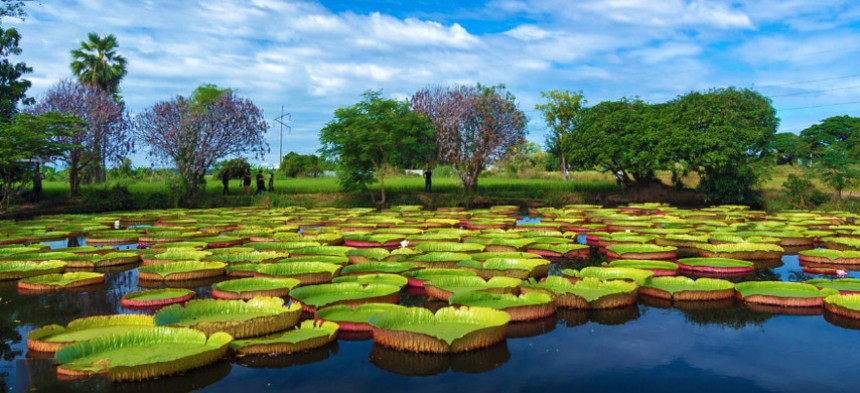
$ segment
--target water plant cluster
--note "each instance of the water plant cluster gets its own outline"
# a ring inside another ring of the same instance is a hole
[[[118,381],[155,378],[207,365],[226,356],[303,352],[345,337],[370,339],[391,350],[447,354],[491,347],[505,340],[508,330],[520,322],[542,320],[562,309],[601,310],[631,307],[639,300],[671,305],[692,302],[737,301],[757,310],[776,313],[821,313],[860,320],[860,280],[845,278],[818,278],[802,282],[766,281],[754,273],[778,266],[782,255],[797,253],[806,273],[835,276],[860,265],[860,230],[854,215],[841,212],[789,212],[768,214],[737,205],[689,210],[658,204],[644,204],[615,208],[587,205],[531,209],[527,215],[541,219],[531,224],[517,218],[524,213],[515,205],[468,211],[457,208],[424,211],[420,206],[399,206],[386,210],[321,208],[171,210],[116,213],[107,216],[57,215],[16,222],[0,222],[0,280],[16,280],[19,292],[33,296],[54,291],[90,291],[104,286],[106,275],[135,269],[140,290],[123,294],[122,307],[145,312],[139,315],[121,314],[79,318],[66,325],[46,325],[28,333],[27,349],[57,359],[57,374],[69,379],[99,375]],[[84,240],[85,245],[51,249],[39,242],[67,238]],[[423,305],[400,305],[404,295],[427,296]]]

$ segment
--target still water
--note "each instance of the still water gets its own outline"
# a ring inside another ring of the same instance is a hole
[[[554,316],[537,322],[511,324],[506,343],[476,352],[449,356],[403,353],[375,345],[369,336],[340,336],[335,344],[298,355],[233,358],[182,375],[146,382],[114,384],[100,378],[74,382],[58,381],[51,360],[27,358],[26,332],[50,323],[65,324],[78,317],[128,312],[120,307],[120,298],[126,293],[139,290],[135,265],[108,274],[105,288],[85,293],[62,293],[34,296],[18,295],[14,282],[0,282],[0,391],[36,392],[228,392],[303,391],[396,392],[468,392],[625,391],[648,392],[857,392],[860,387],[860,323],[826,317],[819,311],[810,315],[783,315],[751,309],[733,301],[703,303],[699,306],[676,308],[669,304],[641,299],[635,307],[595,312],[561,310]],[[796,254],[759,269],[750,279],[797,281],[813,278],[802,273]],[[402,305],[437,307],[420,294],[403,292]],[[582,264],[553,264],[554,275],[564,268],[600,264],[600,254],[592,249],[592,258]],[[209,287],[214,281],[194,283],[199,298],[209,297]],[[65,246],[65,242],[51,243],[53,248]]]

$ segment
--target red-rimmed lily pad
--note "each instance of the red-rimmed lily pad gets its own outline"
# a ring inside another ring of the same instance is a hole
[[[654,277],[665,276],[676,276],[679,269],[678,266],[675,262],[668,261],[646,260],[632,260],[618,259],[608,263],[608,266],[613,267],[620,267],[633,268],[647,270],[654,272]]]
[[[154,308],[187,301],[193,298],[196,294],[194,291],[182,288],[165,288],[163,289],[157,289],[134,292],[124,295],[121,299],[121,305],[125,308]]]
[[[301,284],[299,280],[291,278],[251,277],[224,281],[212,285],[212,297],[219,299],[241,299],[248,300],[258,296],[284,297],[289,295],[290,290]]]
[[[451,276],[435,278],[431,281],[424,281],[424,287],[428,295],[433,298],[446,301],[454,294],[469,291],[483,291],[491,293],[504,293],[519,294],[518,286],[523,281],[515,278],[505,277],[493,277],[487,280],[476,276],[468,277]]]
[[[184,261],[182,262],[176,262],[143,266],[138,268],[139,281],[157,281],[161,280],[170,281],[179,281],[190,280],[221,276],[225,274],[225,268],[226,264],[219,262]]]
[[[354,282],[312,285],[298,288],[293,290],[289,296],[301,303],[304,310],[311,313],[315,313],[320,308],[335,305],[356,305],[366,303],[396,303],[399,299],[400,287],[386,284],[362,284]]]
[[[729,299],[735,296],[734,284],[726,280],[710,278],[704,278],[694,279],[682,276],[666,276],[662,277],[653,277],[647,280],[639,289],[639,294],[668,300],[685,301],[705,301]]]
[[[699,275],[715,277],[731,277],[744,276],[752,273],[755,268],[755,264],[748,261],[726,258],[684,258],[677,261],[679,269],[684,272],[689,272]]]
[[[83,288],[105,283],[105,275],[101,273],[89,272],[69,272],[61,274],[58,273],[35,276],[23,279],[18,282],[18,289],[24,293],[47,292],[55,291],[72,288]]]
[[[860,279],[852,278],[841,278],[832,280],[824,279],[815,279],[807,280],[806,283],[821,289],[826,288],[831,288],[839,291],[840,294],[860,294]]]
[[[407,278],[409,287],[424,288],[424,282],[443,277],[460,276],[476,276],[476,272],[460,269],[421,269],[423,270],[411,271],[403,273],[403,276]]]
[[[405,307],[400,305],[387,303],[366,303],[354,306],[346,305],[337,305],[325,307],[315,311],[314,319],[318,320],[335,322],[340,326],[340,330],[352,332],[359,331],[373,331],[369,321],[373,315],[389,311],[405,309]]]
[[[673,246],[661,246],[653,244],[621,244],[619,245],[611,245],[606,248],[608,257],[616,259],[632,259],[665,260],[675,259],[677,255],[677,248]]]

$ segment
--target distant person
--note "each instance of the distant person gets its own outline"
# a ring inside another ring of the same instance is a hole
[[[274,173],[270,173],[270,177],[268,183],[268,191],[270,192],[274,192]]]
[[[39,165],[37,163],[35,176],[33,180],[33,187],[31,197],[32,203],[40,203],[40,196],[42,189],[42,178]]]
[[[228,170],[223,170],[223,172],[221,178],[223,186],[222,196],[223,195],[229,195],[229,178],[230,178]]]
[[[256,178],[257,189],[256,194],[261,194],[265,193],[265,178],[263,174],[262,170],[259,170],[257,175]]]
[[[249,190],[251,183],[251,175],[250,170],[249,168],[245,168],[243,176],[243,186],[245,195],[249,195]]]
[[[432,172],[429,165],[428,165],[425,170],[423,174],[423,175],[425,179],[425,192],[429,193],[433,192],[431,191],[432,179]]]
[[[616,172],[616,184],[619,186],[623,185],[622,184],[622,173],[620,170]]]

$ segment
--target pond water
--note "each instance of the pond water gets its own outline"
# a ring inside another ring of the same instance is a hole
[[[337,342],[316,350],[295,355],[233,358],[177,376],[147,382],[112,383],[100,378],[70,382],[57,380],[52,359],[27,358],[26,332],[50,323],[64,324],[78,317],[130,312],[120,307],[120,298],[126,293],[139,290],[135,266],[126,266],[124,271],[109,272],[105,288],[85,293],[62,293],[34,296],[18,295],[14,281],[0,284],[0,391],[80,392],[180,392],[195,391],[214,392],[313,391],[387,392],[394,391],[508,392],[585,391],[688,392],[732,391],[739,392],[807,392],[811,391],[854,392],[860,387],[860,375],[857,371],[860,348],[860,323],[816,315],[782,315],[749,308],[734,301],[712,302],[682,309],[641,298],[638,305],[627,308],[595,312],[560,310],[556,316],[535,322],[511,324],[505,344],[461,355],[448,356],[404,353],[378,346],[368,336],[339,337]],[[802,273],[797,256],[786,256],[742,280],[757,279],[797,281],[813,278]],[[558,274],[562,268],[600,264],[600,254],[592,249],[592,258],[585,262],[553,265],[552,273]],[[431,306],[425,296],[403,291],[401,304]],[[209,297],[209,281],[192,286],[200,298]],[[53,248],[66,246],[67,241],[51,243]],[[848,276],[859,277],[856,271]]]

